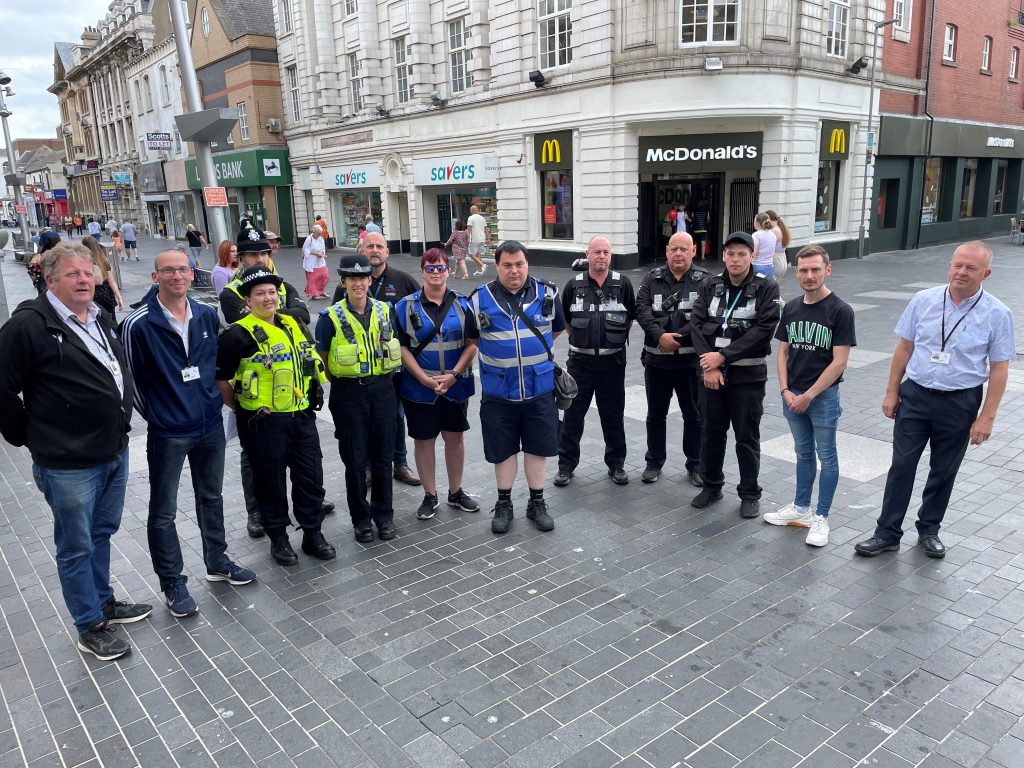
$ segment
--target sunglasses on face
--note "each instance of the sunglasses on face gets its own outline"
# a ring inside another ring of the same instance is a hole
[[[440,274],[446,272],[448,268],[446,264],[428,264],[423,267],[423,271],[428,274]]]

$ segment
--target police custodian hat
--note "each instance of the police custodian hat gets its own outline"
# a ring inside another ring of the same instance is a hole
[[[266,234],[251,226],[247,226],[239,232],[237,239],[237,250],[240,257],[248,253],[272,252]]]
[[[270,271],[266,267],[259,265],[244,269],[239,279],[240,283],[238,290],[244,296],[248,296],[254,287],[261,284],[272,284],[279,289],[283,281],[281,278]]]
[[[355,253],[342,256],[338,270],[338,274],[342,277],[356,277],[371,276],[372,270],[368,258],[361,254]]]

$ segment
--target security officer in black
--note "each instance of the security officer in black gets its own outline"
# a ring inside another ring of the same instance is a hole
[[[668,412],[673,392],[679,404],[683,421],[683,450],[688,478],[693,485],[700,487],[702,482],[699,472],[702,428],[699,407],[698,359],[690,338],[690,316],[699,288],[708,275],[705,270],[693,267],[694,246],[692,238],[687,232],[677,232],[670,237],[666,250],[667,263],[652,270],[643,280],[637,298],[637,322],[644,329],[645,339],[641,360],[645,368],[645,387],[648,407],[646,420],[647,440],[646,467],[640,479],[646,483],[656,482],[667,459],[666,437]]]
[[[702,445],[702,464],[703,490],[691,502],[692,507],[703,508],[722,498],[723,468],[728,427],[733,427],[740,475],[737,491],[741,500],[740,515],[745,518],[758,517],[761,488],[758,483],[760,456],[760,426],[767,376],[767,359],[771,352],[771,340],[780,317],[779,289],[776,281],[753,271],[754,241],[746,232],[734,232],[726,239],[723,252],[724,272],[703,282],[692,312],[692,342],[697,351],[703,376],[702,407],[703,428]]]
[[[601,235],[590,239],[587,252],[588,271],[579,273],[563,289],[561,299],[569,335],[568,371],[577,382],[578,393],[565,413],[560,434],[558,471],[554,479],[555,486],[567,486],[580,459],[580,443],[592,398],[596,397],[605,446],[604,460],[608,468],[608,477],[621,486],[630,482],[624,467],[627,449],[624,427],[626,347],[630,327],[635,317],[636,305],[633,287],[627,277],[609,269],[612,253],[610,241]]]

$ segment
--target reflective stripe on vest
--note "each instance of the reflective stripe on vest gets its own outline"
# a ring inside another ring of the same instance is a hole
[[[238,403],[244,410],[256,410],[265,406],[276,412],[290,412],[304,410],[309,404],[307,399],[312,377],[303,375],[303,359],[317,360],[312,347],[296,320],[284,315],[276,316],[281,326],[261,320],[250,314],[241,319],[234,324],[246,329],[258,347],[256,354],[242,360],[233,380]],[[266,332],[267,340],[261,344],[256,338],[257,327]]]
[[[400,345],[390,325],[389,307],[386,303],[373,299],[367,299],[371,304],[370,329],[365,329],[360,321],[349,311],[346,299],[326,309],[335,330],[328,352],[328,369],[335,378],[360,378],[385,375],[398,369],[401,364]]]
[[[416,357],[416,361],[425,374],[432,376],[452,373],[465,348],[466,311],[467,306],[465,297],[456,296],[441,323],[441,341],[438,341],[437,327],[421,305],[421,290],[399,300],[397,307],[398,317],[404,321],[403,329],[413,341],[411,347],[416,350],[422,342],[429,341]],[[438,396],[435,391],[424,386],[413,375],[405,375],[401,380],[400,395],[416,402],[434,403]],[[463,402],[474,394],[475,388],[471,369],[456,377],[456,382],[443,396],[454,402]],[[416,315],[421,319],[418,330],[412,321]]]

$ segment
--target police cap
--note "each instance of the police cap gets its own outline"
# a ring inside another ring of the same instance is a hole
[[[370,263],[367,257],[361,254],[354,253],[343,255],[341,258],[338,273],[342,278],[349,277],[358,277],[371,276],[372,270]]]
[[[272,284],[279,289],[283,281],[280,277],[276,275],[267,268],[261,265],[256,265],[245,269],[242,273],[239,279],[240,283],[238,290],[244,296],[248,296],[253,288],[258,285],[265,284]]]

